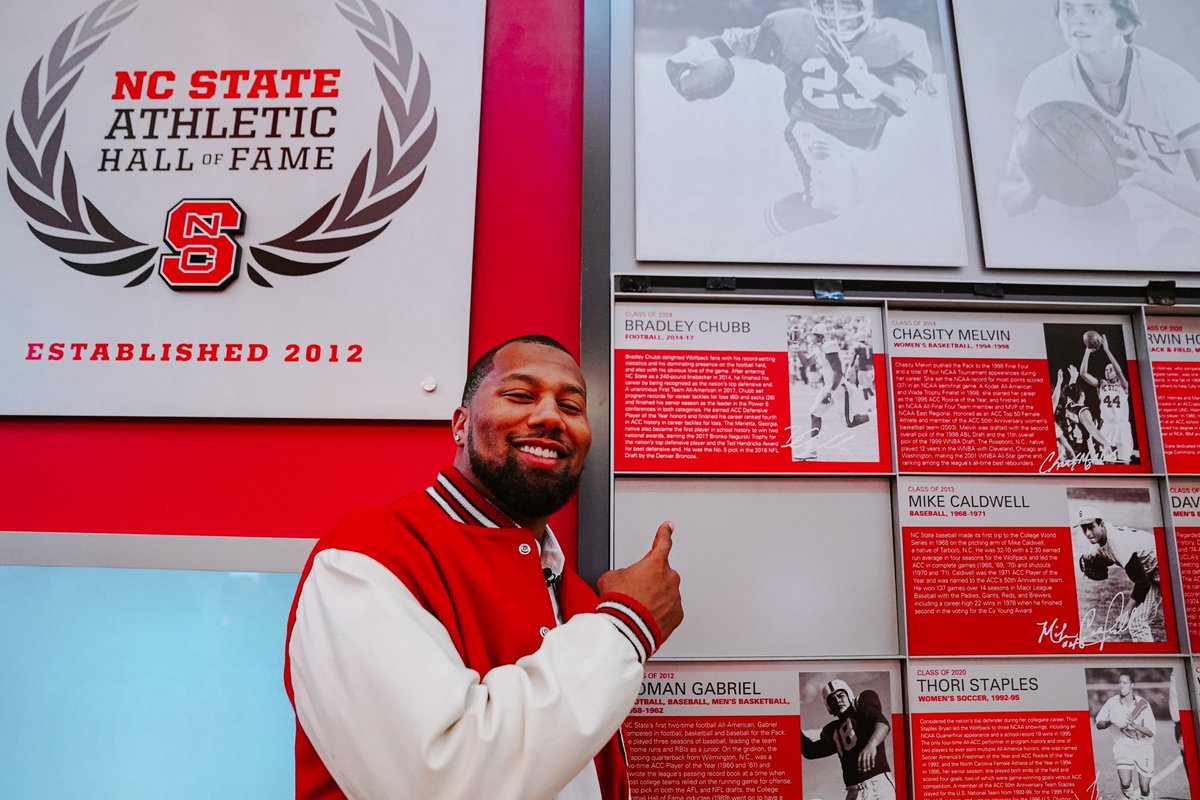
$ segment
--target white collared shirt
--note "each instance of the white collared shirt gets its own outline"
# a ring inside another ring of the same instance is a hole
[[[594,761],[590,761],[556,796],[554,800],[601,800],[601,791]],[[553,576],[561,576],[565,566],[565,555],[548,525],[543,539],[539,546],[542,567],[550,570]],[[555,586],[549,585],[548,590],[558,625],[563,623]]]

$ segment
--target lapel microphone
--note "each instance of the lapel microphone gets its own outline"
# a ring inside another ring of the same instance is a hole
[[[543,567],[543,574],[547,586],[551,587],[561,583],[562,578],[561,574],[554,574],[552,570],[548,567]]]

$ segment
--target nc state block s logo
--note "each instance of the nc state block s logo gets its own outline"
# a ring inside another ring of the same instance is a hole
[[[237,278],[242,258],[242,246],[232,237],[244,233],[246,213],[231,199],[184,199],[173,207],[166,217],[164,241],[170,252],[160,258],[159,274],[170,288],[179,291],[221,291]]]

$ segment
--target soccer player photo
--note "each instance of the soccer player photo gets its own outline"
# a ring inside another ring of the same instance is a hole
[[[1124,327],[1118,324],[1078,323],[1046,323],[1044,327],[1049,377],[1052,386],[1051,403],[1058,450],[1058,465],[1082,468],[1111,464],[1136,465],[1141,463],[1140,449],[1135,431],[1132,400],[1139,387],[1130,385]]]
[[[1189,0],[1010,0],[1003,3],[956,2],[955,16],[987,266],[1014,267],[1195,270],[1200,238],[1200,79],[1200,5]]]
[[[948,96],[958,88],[946,77],[942,0],[711,0],[643,0],[636,4],[635,33],[636,242],[638,259],[964,266],[967,255],[954,132]]]
[[[1167,667],[1120,666],[1084,669],[1092,727],[1093,752],[1096,769],[1096,797],[1105,800],[1161,800],[1190,797],[1181,749],[1178,703],[1175,698],[1174,669]]]
[[[833,673],[800,673],[801,740],[803,796],[807,798],[844,798],[848,800],[894,800],[897,794],[891,765],[894,761],[892,734],[890,675],[886,672],[861,672]]]
[[[1081,631],[1089,642],[1165,642],[1167,638],[1164,614],[1160,567],[1163,554],[1154,531],[1159,524],[1148,487],[1073,487],[1067,489],[1073,553],[1078,567],[1076,579]]]
[[[878,433],[872,325],[866,317],[831,313],[816,315],[788,315],[788,352],[791,411],[790,445],[793,461],[871,461],[878,458]]]

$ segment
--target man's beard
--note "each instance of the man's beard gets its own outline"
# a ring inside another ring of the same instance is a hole
[[[524,468],[518,461],[516,455],[510,452],[500,465],[487,462],[478,452],[469,438],[467,448],[473,474],[491,492],[500,508],[511,515],[526,520],[546,517],[563,507],[578,488],[582,475],[548,470]]]

